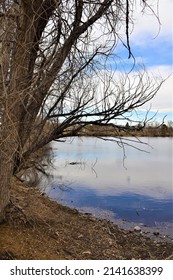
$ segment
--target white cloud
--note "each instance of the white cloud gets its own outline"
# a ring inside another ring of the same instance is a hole
[[[148,74],[143,76],[143,82],[145,85],[145,79],[148,79],[147,76],[148,75],[152,81],[152,79],[156,79],[156,82],[165,79],[161,87],[154,97],[153,99],[152,99],[141,107],[140,106],[139,110],[149,111],[148,110],[155,112],[165,113],[171,113],[173,110],[173,91],[172,87],[173,83],[173,70],[171,66],[161,65],[159,66],[153,66],[147,69],[147,73]],[[111,83],[113,88],[116,84],[120,84],[121,76],[123,72],[115,71],[112,74],[112,79]],[[138,73],[137,71],[132,71],[129,75],[130,80],[132,85],[134,82],[134,77],[139,74]],[[104,91],[104,83],[103,85],[100,81],[99,84],[99,93],[98,95],[101,100],[102,95]],[[128,83],[126,84],[126,82],[124,85],[126,89],[128,87]],[[137,78],[135,83],[135,85],[138,80]],[[124,74],[124,79],[126,75],[124,72]],[[104,74],[104,71],[102,71],[102,74]]]
[[[173,70],[171,66],[165,66],[161,65],[163,66],[158,66],[150,67],[150,69],[148,69],[148,72],[155,76],[160,76],[166,79],[154,98],[152,99],[150,104],[146,104],[144,107],[148,109],[151,104],[152,108],[151,109],[152,111],[167,112],[172,112],[173,110],[173,86],[172,88],[173,82]]]
[[[150,52],[150,44],[154,45],[155,49],[160,48],[162,52],[163,57],[167,51],[165,42],[171,44],[172,38],[172,22],[173,0],[148,0],[147,3],[152,6],[156,14],[158,14],[159,18],[161,24],[160,27],[156,17],[150,14],[152,12],[145,13],[141,17],[141,8],[138,4],[137,8],[137,12],[134,13],[135,23],[133,33],[131,37],[131,42],[133,42],[134,46],[148,46],[148,52]],[[173,69],[171,63],[171,58],[169,63],[165,58],[165,64],[168,63],[171,65],[167,65],[153,66],[148,68],[147,71],[155,76],[160,76],[164,78],[168,78],[163,84],[156,95],[151,101],[151,102],[144,105],[143,108],[147,109],[151,106],[151,110],[166,113],[173,111],[173,92],[172,88],[173,82]],[[147,60],[147,53],[145,58],[145,52],[144,54],[143,61]]]
[[[172,36],[172,19],[173,1],[171,0],[164,0],[156,1],[150,0],[146,2],[149,4],[147,5],[151,5],[155,13],[158,14],[160,23],[161,24],[159,27],[159,23],[156,17],[154,17],[149,10],[147,14],[147,10],[142,16],[141,13],[141,7],[138,5],[134,12],[134,24],[135,22],[134,29],[132,34],[132,38],[135,44],[142,44],[146,43],[146,39],[149,38],[149,39],[153,39],[158,35],[157,40],[161,39],[161,37],[165,40],[171,40]],[[158,5],[157,7],[157,3],[158,1]]]

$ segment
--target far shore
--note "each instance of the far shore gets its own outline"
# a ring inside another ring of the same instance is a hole
[[[101,125],[95,126],[97,125],[90,125],[86,126],[83,130],[79,132],[79,136],[83,136],[104,137],[173,137],[173,128],[172,126],[168,126],[164,124],[157,126],[149,126],[143,127],[142,125],[132,126],[130,126],[127,122],[126,126],[122,126],[116,127],[116,125],[109,125],[105,126]]]

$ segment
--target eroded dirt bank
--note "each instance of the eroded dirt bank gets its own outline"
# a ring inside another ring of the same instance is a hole
[[[85,259],[96,259],[94,260],[106,259],[173,259],[173,244],[165,242],[160,243],[143,236],[137,233],[121,229],[109,221],[98,219],[94,217],[79,213],[78,211],[58,204],[50,200],[34,188],[29,188],[15,180],[14,180],[11,192],[11,202],[8,209],[6,222],[0,225],[0,259],[48,259],[70,259],[76,259],[80,260]]]

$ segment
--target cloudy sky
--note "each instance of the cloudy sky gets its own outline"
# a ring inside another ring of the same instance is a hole
[[[165,115],[167,115],[165,121],[173,120],[172,114],[173,106],[173,74],[171,75],[173,71],[173,65],[172,67],[173,57],[172,43],[173,37],[173,23],[172,18],[173,4],[173,0],[158,0],[160,1],[152,0],[148,0],[148,3],[152,3],[153,10],[159,15],[160,25],[156,17],[152,16],[150,11],[142,15],[141,14],[141,7],[139,7],[138,12],[134,16],[134,29],[131,35],[131,48],[136,60],[145,65],[148,72],[154,75],[162,76],[164,78],[170,76],[166,81],[157,94],[152,100],[150,104],[146,104],[144,109],[151,108],[151,113],[158,111],[156,119],[160,122]],[[127,60],[128,53],[121,47],[119,47],[118,54],[122,57]],[[160,5],[156,6],[157,1]]]

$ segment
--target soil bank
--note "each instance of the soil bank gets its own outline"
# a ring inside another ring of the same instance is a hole
[[[6,217],[6,221],[0,225],[0,260],[12,259],[17,260],[82,260],[97,260],[106,259],[111,260],[144,259],[173,259],[173,244],[166,242],[158,242],[133,231],[125,230],[121,229],[116,225],[109,221],[96,218],[58,204],[51,200],[34,188],[28,187],[14,179],[11,190],[11,198]]]

